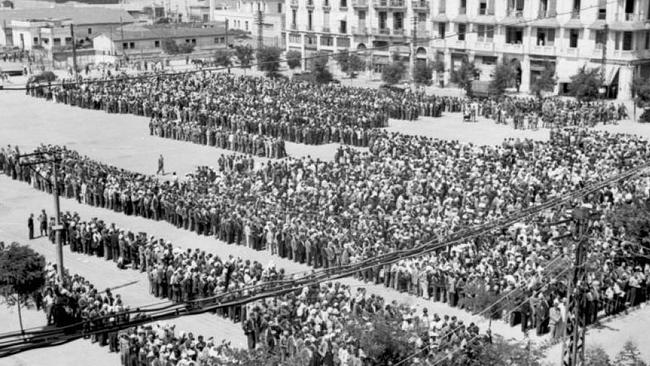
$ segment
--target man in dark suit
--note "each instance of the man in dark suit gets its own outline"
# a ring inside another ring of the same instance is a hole
[[[31,213],[28,219],[29,241],[30,240],[34,239],[34,215],[32,214]]]

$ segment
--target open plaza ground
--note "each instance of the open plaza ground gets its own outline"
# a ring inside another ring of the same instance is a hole
[[[61,105],[30,97],[19,91],[0,91],[0,145],[18,145],[23,152],[28,152],[42,143],[64,145],[94,159],[143,174],[155,174],[158,155],[165,157],[165,169],[180,176],[193,171],[198,166],[214,166],[219,155],[234,153],[212,147],[149,136],[148,119],[139,116],[111,114]],[[215,239],[179,229],[165,222],[157,222],[84,205],[72,200],[61,199],[61,211],[79,212],[82,218],[96,217],[136,232],[142,231],[166,239],[183,248],[197,248],[222,256],[233,255],[267,264],[272,261],[289,273],[309,270],[307,266],[244,247],[226,244]],[[474,123],[464,123],[460,114],[447,114],[440,118],[422,118],[415,122],[391,120],[389,130],[475,144],[499,144],[506,138],[546,140],[549,136],[549,130],[517,130],[485,120]],[[55,247],[46,239],[27,240],[27,217],[44,209],[52,213],[52,197],[0,174],[0,241],[28,244],[51,261],[55,261]],[[149,293],[146,274],[116,269],[114,263],[76,253],[64,248],[65,265],[71,272],[82,275],[100,288],[121,287],[116,290],[132,308],[161,301]],[[29,365],[39,366],[85,364],[91,360],[93,365],[119,365],[119,356],[83,339],[63,346],[26,352],[0,361],[0,366]],[[646,307],[608,320],[588,332],[587,343],[601,345],[611,356],[619,351],[625,341],[632,340],[638,344],[644,358],[650,360],[647,331],[650,327],[650,308]],[[246,340],[240,325],[212,314],[173,319],[176,328],[231,342],[235,346],[244,347]],[[469,322],[474,321],[483,329],[487,328],[487,321],[459,309],[421,299],[379,286],[371,286],[350,278],[342,281],[353,286],[366,286],[369,292],[383,296],[389,301],[398,300],[419,308],[427,307],[430,313],[442,313],[456,316]],[[332,159],[338,144],[315,146],[287,143],[287,154],[294,157],[305,156]],[[619,125],[598,126],[598,129],[636,134],[650,138],[650,126],[623,120]],[[20,330],[15,309],[3,306],[0,310],[0,333]],[[492,332],[510,339],[525,340],[518,327],[512,328],[499,320],[492,323]],[[26,328],[42,326],[45,320],[43,313],[28,309],[23,314]],[[560,344],[547,349],[548,361],[556,365],[559,360]],[[542,344],[546,341],[531,334],[532,341]],[[268,159],[256,158],[258,166]]]

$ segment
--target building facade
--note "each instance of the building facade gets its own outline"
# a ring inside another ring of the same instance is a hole
[[[445,63],[444,82],[448,82],[451,69],[459,66],[463,59],[473,60],[481,70],[481,79],[488,80],[496,64],[503,61],[513,63],[518,71],[520,90],[526,92],[547,63],[554,64],[558,81],[557,91],[564,91],[572,76],[583,66],[600,69],[610,97],[631,99],[631,85],[635,75],[650,76],[650,0],[358,0],[287,0],[286,23],[286,50],[299,50],[306,57],[319,51],[332,52],[343,49],[362,51],[374,71],[378,72],[389,62],[391,53],[428,61],[439,60]]]
[[[212,16],[212,21],[227,21],[230,29],[235,29],[249,33],[256,43],[261,32],[263,44],[267,46],[284,47],[285,9],[285,0],[265,0],[261,1],[241,0],[237,0],[225,4],[219,9],[215,7],[211,12]],[[262,19],[260,28],[260,13]]]

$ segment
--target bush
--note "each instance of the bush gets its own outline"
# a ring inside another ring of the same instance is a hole
[[[301,62],[302,56],[300,52],[299,51],[291,50],[286,53],[286,58],[287,66],[292,70],[301,66]]]
[[[393,61],[392,63],[386,66],[383,70],[382,75],[382,79],[386,84],[393,85],[399,82],[403,77],[406,71],[406,69],[403,63],[399,61]]]
[[[313,76],[314,81],[318,83],[330,83],[333,79],[332,73],[330,72],[327,64],[328,62],[328,55],[324,53],[319,53],[316,57],[312,59],[311,72]]]
[[[600,70],[596,68],[591,69],[587,69],[585,65],[579,70],[577,74],[571,77],[571,82],[569,86],[570,94],[572,96],[579,100],[586,101],[590,101],[595,99],[598,97],[601,84]]]
[[[279,48],[275,47],[264,47],[257,50],[257,55],[256,55],[258,70],[263,71],[269,76],[274,76],[278,72],[280,65],[279,66],[281,52],[283,51]]]
[[[426,62],[417,62],[414,69],[413,76],[414,81],[418,84],[430,85],[432,81],[433,71],[433,67],[429,66]]]

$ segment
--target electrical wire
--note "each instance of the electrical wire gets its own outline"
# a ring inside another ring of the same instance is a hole
[[[176,76],[203,72],[220,71],[234,69],[245,69],[255,67],[263,66],[267,64],[278,63],[279,61],[256,62],[245,66],[227,66],[212,67],[194,70],[175,72],[150,73],[143,75],[122,77],[118,77],[109,79],[91,79],[50,84],[41,86],[57,86],[102,83],[110,83],[120,81],[145,79],[163,76]],[[401,43],[394,43],[393,45],[389,45],[367,48],[360,50],[347,50],[329,53],[327,55],[319,54],[312,56],[301,57],[300,60],[311,60],[326,56],[329,57],[335,57],[342,54],[350,54],[365,53],[369,51],[384,51],[396,44],[403,44]],[[519,26],[545,19],[553,19],[559,16],[573,14],[575,10],[558,13],[552,16],[546,16],[533,19],[522,19],[519,21],[507,24],[503,24],[503,26]],[[443,40],[466,34],[478,33],[478,31],[467,31],[462,33],[458,32],[449,34],[439,38],[432,37],[411,42],[415,46],[422,44],[426,45],[433,40]],[[11,91],[23,91],[28,89],[26,86],[19,88],[4,88],[0,90]],[[594,8],[599,8],[601,4],[595,4],[579,9],[581,11],[585,11]],[[499,25],[486,25],[486,31],[490,26],[490,30],[494,31]],[[616,3],[616,0],[609,0],[605,4]]]

